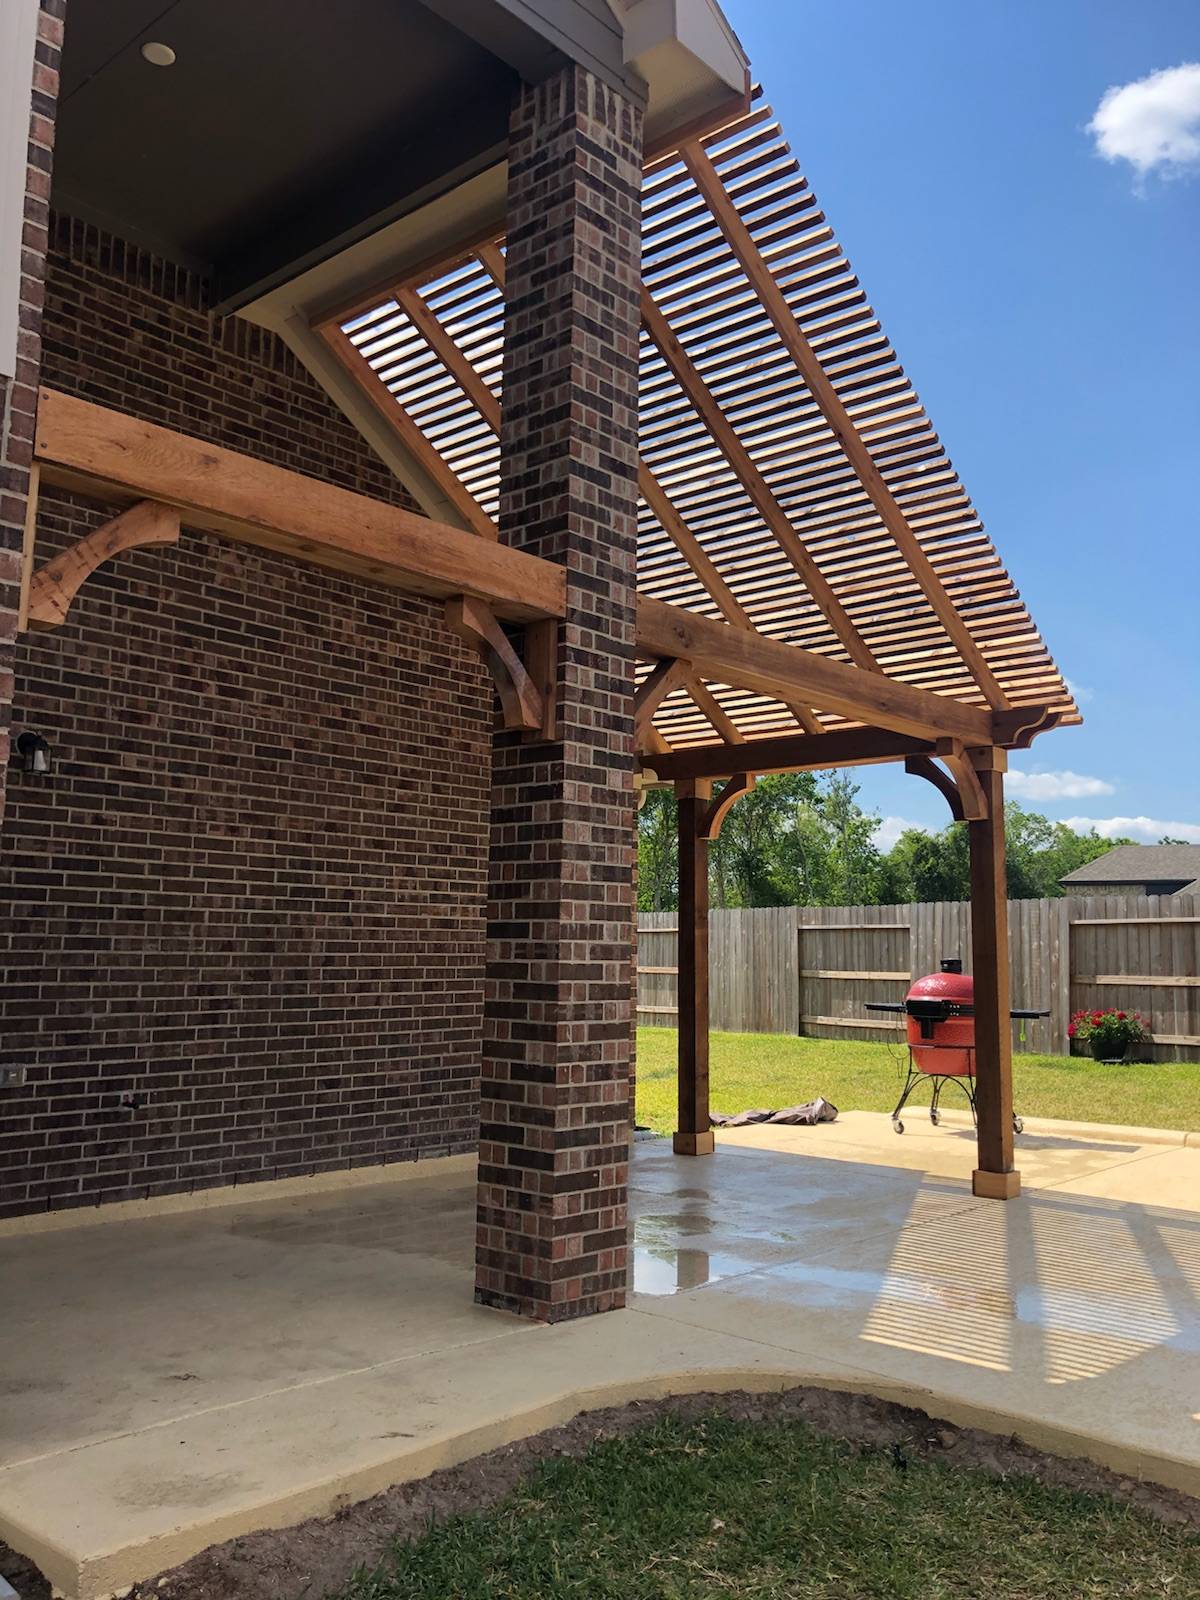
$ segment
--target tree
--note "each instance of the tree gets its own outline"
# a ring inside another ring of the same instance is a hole
[[[874,842],[879,818],[862,810],[857,801],[859,787],[846,772],[788,774],[765,777],[727,812],[721,833],[710,849],[710,896],[713,907],[898,903],[965,900],[970,896],[968,827],[954,822],[937,832],[909,828],[884,857]],[[1083,834],[1011,802],[1006,807],[1008,893],[1013,899],[1061,896],[1060,878],[1128,840],[1105,840],[1093,831]],[[639,909],[674,909],[677,904],[677,812],[672,790],[652,790],[639,817]]]
[[[765,776],[727,812],[719,835],[710,848],[710,892],[713,906],[765,906],[791,903],[787,884],[780,879],[779,867],[782,842],[793,826],[798,809],[815,798],[818,783],[813,773],[805,773]]]
[[[676,909],[678,904],[677,808],[674,790],[668,787],[647,790],[643,807],[638,814],[638,909],[648,911]]]
[[[884,861],[881,876],[881,902],[894,904],[969,899],[970,890],[969,853],[966,825],[952,824],[935,835],[916,828],[902,833]]]

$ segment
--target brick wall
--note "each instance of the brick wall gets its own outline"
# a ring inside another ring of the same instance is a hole
[[[477,1296],[484,1301],[553,1321],[619,1306],[625,1294],[634,901],[633,694],[635,619],[638,316],[642,131],[638,109],[583,70],[571,68],[518,98],[510,134],[500,527],[502,538],[567,567],[568,615],[560,633],[557,741],[535,746],[510,736],[497,740],[494,766],[481,1127]]]
[[[0,1013],[0,1060],[30,1065],[29,1085],[0,1100],[0,1216],[469,1149],[476,1145],[491,691],[477,663],[441,624],[438,605],[185,530],[180,546],[124,555],[89,579],[66,626],[19,642],[14,720],[47,736],[56,762],[49,779],[10,771],[9,813],[0,835],[0,892],[6,907],[0,955],[11,976]],[[82,225],[61,219],[54,225],[48,283],[43,380],[50,385],[380,498],[403,498],[400,488],[279,341],[244,324],[214,322],[197,278]],[[112,509],[47,491],[37,525],[39,560],[104,520]]]
[[[41,0],[30,89],[30,124],[19,296],[19,322],[16,370],[12,379],[0,374],[0,824],[4,815],[13,678],[13,651],[16,635],[40,348],[40,337],[54,131],[65,0]]]

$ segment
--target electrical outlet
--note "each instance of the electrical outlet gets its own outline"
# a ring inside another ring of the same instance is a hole
[[[28,1069],[25,1065],[7,1066],[0,1065],[0,1089],[20,1086],[26,1083]]]

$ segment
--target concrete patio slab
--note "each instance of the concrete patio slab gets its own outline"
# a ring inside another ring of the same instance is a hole
[[[865,1390],[1200,1493],[1200,1151],[1062,1138],[1049,1150],[1022,1149],[1026,1195],[1006,1205],[970,1197],[972,1147],[949,1128],[896,1138],[885,1119],[853,1114],[831,1129],[761,1128],[723,1135],[714,1159],[676,1157],[665,1140],[635,1146],[632,1185],[636,1290],[628,1310],[550,1329],[471,1305],[473,1174],[461,1160],[366,1186],[0,1239],[0,1276],[15,1287],[0,1325],[0,1535],[38,1560],[61,1591],[90,1600],[237,1533],[318,1514],[555,1423],[591,1405],[705,1388],[777,1388],[804,1381]]]

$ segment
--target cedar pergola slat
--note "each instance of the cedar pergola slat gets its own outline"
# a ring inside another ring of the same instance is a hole
[[[760,102],[647,162],[644,192],[643,444],[639,470],[639,569],[645,598],[693,608],[700,624],[711,622],[710,605],[729,630],[807,652],[814,662],[849,660],[858,672],[938,697],[942,722],[983,726],[979,714],[1035,702],[1070,723],[1079,713],[980,522],[770,109]],[[379,406],[402,413],[403,442],[422,435],[416,457],[469,525],[491,534],[497,507],[505,266],[502,240],[480,233],[357,301],[351,312],[318,325],[348,337],[345,354]],[[864,720],[842,696],[813,710],[740,683],[725,707],[705,684],[720,680],[697,668],[686,691],[665,695],[657,706],[647,750],[786,735],[794,722],[811,737]],[[862,708],[873,704],[866,685],[851,698]]]

